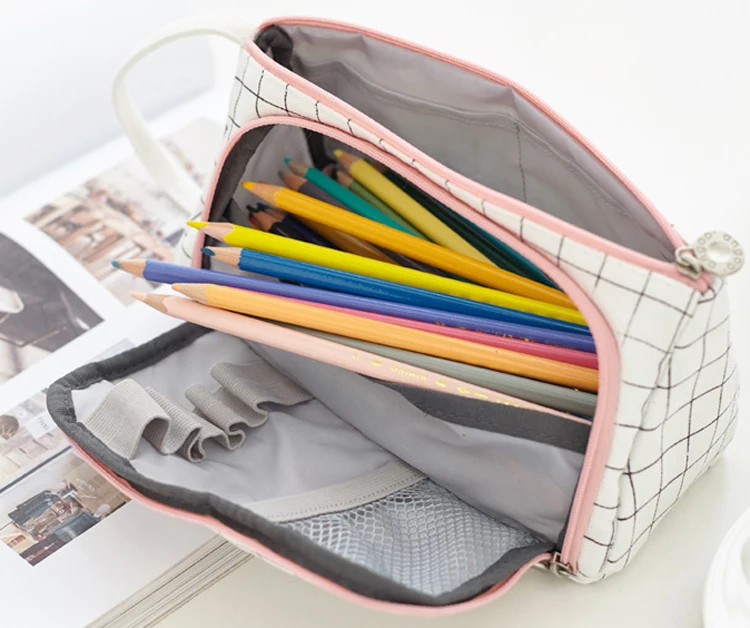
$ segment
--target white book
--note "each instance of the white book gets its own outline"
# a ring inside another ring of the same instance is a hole
[[[58,378],[82,364],[129,348],[165,331],[173,322],[158,321],[130,298],[130,290],[151,291],[159,286],[115,270],[110,263],[113,258],[143,257],[168,261],[185,258],[178,246],[187,216],[167,198],[134,157],[48,200],[15,207],[0,220],[0,502],[0,588],[4,594],[2,625],[19,627],[54,626],[61,628],[87,626],[145,627],[153,624],[251,556],[204,528],[168,517],[129,500],[79,457],[50,418],[46,408],[46,388]],[[201,186],[209,174],[222,129],[207,120],[196,120],[164,141]]]

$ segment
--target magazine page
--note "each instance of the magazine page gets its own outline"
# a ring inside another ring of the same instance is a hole
[[[160,190],[135,158],[92,178],[62,196],[37,207],[26,208],[0,225],[0,585],[9,601],[3,614],[8,625],[25,626],[49,625],[79,627],[95,620],[160,576],[213,537],[208,530],[166,517],[127,499],[78,456],[51,419],[46,409],[46,389],[53,381],[82,364],[120,352],[172,328],[177,322],[131,301],[130,290],[149,291],[157,287],[114,270],[110,263],[113,258],[143,257],[170,261],[181,256],[179,245],[186,217]],[[221,129],[207,121],[198,121],[164,141],[201,186],[211,165]]]

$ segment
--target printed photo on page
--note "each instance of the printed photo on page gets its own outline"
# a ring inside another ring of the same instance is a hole
[[[46,387],[14,407],[0,411],[0,496],[53,459],[60,456],[69,446],[62,433],[52,420],[47,410],[46,403]],[[132,343],[127,340],[123,340],[95,358],[100,360],[133,347]]]
[[[61,279],[34,255],[20,244],[6,235],[0,233],[0,324],[0,385],[59,349],[100,323],[103,319]]]
[[[6,491],[0,493],[0,537],[5,546],[31,565],[37,565],[62,548],[84,534],[127,503],[128,498],[123,495],[70,449]]]
[[[162,191],[136,157],[97,176],[26,216],[26,220],[49,236],[71,255],[124,304],[132,303],[130,291],[150,291],[154,286],[145,280],[114,269],[111,264],[112,259],[143,258],[171,262],[189,217]],[[212,162],[221,129],[210,121],[198,120],[162,142],[177,159],[199,186],[203,187]]]

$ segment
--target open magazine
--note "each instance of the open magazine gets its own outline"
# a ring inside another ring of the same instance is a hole
[[[58,199],[0,221],[0,584],[4,593],[4,626],[148,626],[249,558],[248,554],[201,528],[160,515],[130,501],[76,455],[46,411],[46,387],[59,377],[86,362],[118,353],[166,330],[170,324],[132,302],[130,291],[151,291],[157,286],[113,269],[110,260],[136,257],[169,261],[180,255],[179,244],[187,215],[167,198],[135,158],[86,181]],[[199,185],[203,185],[221,129],[200,119],[164,141],[170,151],[181,161]]]

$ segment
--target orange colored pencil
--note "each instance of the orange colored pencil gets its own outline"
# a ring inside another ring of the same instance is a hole
[[[569,297],[560,291],[432,243],[380,224],[305,195],[283,187],[259,183],[243,182],[243,186],[268,203],[294,214],[338,229],[376,245],[381,246],[482,285],[510,293],[569,308],[576,309]]]
[[[587,391],[596,392],[598,385],[598,371],[588,368],[445,336],[317,307],[310,304],[244,290],[211,284],[174,284],[172,289],[203,304],[256,317],[300,326],[434,356]]]

